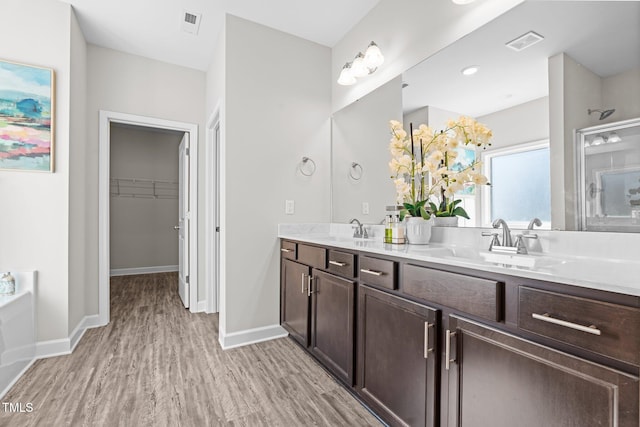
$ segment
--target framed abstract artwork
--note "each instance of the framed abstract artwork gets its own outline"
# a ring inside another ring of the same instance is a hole
[[[54,74],[52,69],[38,67],[4,61],[0,61],[0,169],[5,170],[40,171],[53,172],[54,162]]]

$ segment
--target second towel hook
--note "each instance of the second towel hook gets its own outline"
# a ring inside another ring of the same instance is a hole
[[[314,161],[309,157],[304,156],[306,157],[302,157],[302,160],[299,166],[300,173],[305,176],[310,176],[314,174],[316,170],[316,165]]]
[[[360,180],[362,178],[363,170],[363,166],[356,162],[352,162],[349,171],[349,175],[352,179],[356,180]]]

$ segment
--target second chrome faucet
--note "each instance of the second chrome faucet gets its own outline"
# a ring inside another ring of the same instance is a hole
[[[497,229],[502,227],[502,241],[499,240],[498,233],[493,233],[483,232],[482,235],[487,236],[493,236],[488,250],[491,251],[524,254],[528,253],[527,247],[524,242],[525,239],[537,239],[537,234],[526,234],[522,233],[517,235],[514,243],[511,235],[511,231],[507,223],[502,219],[500,218],[493,221],[492,227]],[[529,225],[528,231],[532,229],[534,225],[542,225],[539,219],[535,218]]]

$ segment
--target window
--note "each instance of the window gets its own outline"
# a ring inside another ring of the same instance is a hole
[[[491,185],[486,187],[481,195],[483,209],[482,218],[483,226],[489,226],[492,221],[498,218],[502,218],[514,228],[526,228],[530,220],[537,217],[542,221],[544,228],[550,228],[551,217],[550,200],[550,167],[549,142],[547,140],[538,142],[489,151],[482,154],[485,175],[489,178]]]

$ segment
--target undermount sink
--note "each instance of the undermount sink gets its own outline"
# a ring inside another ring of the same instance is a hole
[[[503,266],[530,268],[538,268],[553,267],[566,262],[560,259],[538,254],[527,254],[505,253],[486,251],[482,251],[469,247],[438,247],[428,246],[417,250],[422,254],[445,259],[456,259],[474,263],[486,264],[488,263]]]
[[[517,254],[494,252],[487,251],[485,252],[480,252],[480,255],[484,261],[491,263],[508,266],[531,268],[537,268],[552,267],[563,263],[563,260],[546,256],[535,254]]]

